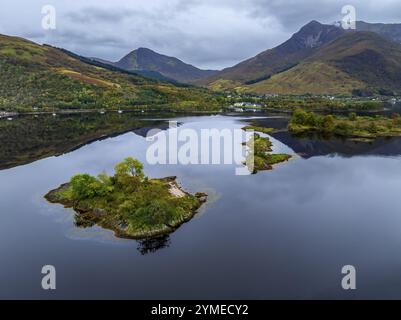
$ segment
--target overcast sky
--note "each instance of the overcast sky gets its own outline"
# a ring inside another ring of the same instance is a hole
[[[355,5],[357,12],[357,19],[372,22],[401,22],[401,0],[233,0],[5,0],[1,0],[0,15],[0,34],[17,35],[41,43],[47,43],[68,49],[85,56],[92,56],[115,61],[134,49],[141,47],[146,47],[167,55],[173,56],[202,68],[214,68],[219,69],[230,66],[269,48],[273,47],[286,40],[303,25],[312,20],[328,23],[341,20],[341,7],[346,4]],[[42,17],[42,5],[52,4],[57,10],[57,30],[44,30],[41,25]]]

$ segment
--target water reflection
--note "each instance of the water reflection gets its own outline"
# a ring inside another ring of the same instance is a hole
[[[114,113],[109,113],[105,115],[94,113],[82,114],[58,115],[56,118],[50,115],[42,115],[38,117],[32,116],[21,116],[12,121],[0,120],[0,139],[1,143],[0,154],[0,169],[6,169],[21,165],[30,163],[36,160],[52,156],[56,156],[73,151],[89,143],[120,135],[127,132],[134,131],[138,134],[145,136],[149,130],[155,128],[166,129],[168,125],[164,120],[158,119],[154,114],[152,121],[145,118],[138,118],[138,114],[128,113],[122,115]]]
[[[280,117],[272,117],[261,119],[253,120],[258,126],[274,128],[276,132],[272,133],[271,136],[294,150],[297,154],[306,159],[318,156],[323,156],[333,154],[337,154],[348,157],[363,155],[396,156],[401,154],[401,137],[379,138],[369,142],[357,141],[334,136],[327,136],[315,134],[309,134],[295,135],[288,132],[287,127],[289,118],[285,115]]]
[[[307,159],[312,157],[333,154],[337,154],[348,157],[360,155],[370,155],[393,156],[401,154],[401,137],[387,138],[379,138],[373,141],[369,142],[356,141],[337,137],[327,137],[316,135],[306,135],[302,136],[298,135],[293,135],[287,131],[283,131],[272,134],[273,137],[292,148],[295,152],[304,158]]]
[[[275,170],[251,176],[234,176],[234,165],[222,166],[148,165],[145,156],[149,141],[136,134],[128,133],[115,138],[96,142],[69,153],[6,170],[0,170],[0,251],[2,258],[0,277],[0,298],[33,299],[286,299],[355,299],[401,298],[401,292],[401,231],[401,199],[398,194],[401,187],[401,157],[361,156],[319,156],[291,161]],[[113,233],[93,228],[77,230],[73,225],[73,211],[45,202],[43,195],[81,171],[94,175],[104,171],[111,173],[115,164],[128,156],[134,156],[145,164],[145,172],[152,177],[177,176],[184,189],[192,192],[213,190],[219,196],[218,201],[208,202],[204,214],[199,215],[179,229],[168,238],[136,242],[121,239],[109,241]],[[205,117],[173,119],[183,123],[182,128],[240,128],[244,126],[236,117]],[[41,267],[46,264],[56,265],[60,287],[53,293],[41,289]],[[352,293],[341,289],[341,267],[350,264],[357,266],[359,289]],[[316,154],[319,148],[316,141],[301,138],[303,146],[296,147],[296,138],[284,134],[277,137],[302,151]],[[399,140],[391,140],[365,151],[373,154],[386,153],[392,144],[398,153]],[[287,147],[276,139],[272,139],[277,152],[289,153]],[[326,141],[318,141],[325,145],[324,154],[337,149]],[[268,121],[283,122],[282,118]],[[75,236],[71,237],[72,228]]]
[[[138,251],[142,254],[140,255],[145,255],[156,252],[156,251],[169,247],[171,243],[170,237],[168,236],[152,239],[139,240],[138,243]]]
[[[133,132],[140,137],[146,137],[150,130],[157,128],[165,131],[169,126],[165,118],[169,115],[163,114],[156,114],[140,117],[134,113],[126,113],[122,115],[115,113],[100,114],[96,113],[83,114],[59,115],[55,117],[48,115],[16,117],[13,121],[0,120],[0,170],[30,163],[37,160],[74,151],[89,143],[117,136],[127,132]],[[334,137],[327,137],[315,135],[294,136],[287,131],[288,115],[278,114],[271,114],[267,117],[251,120],[259,126],[270,127],[277,130],[272,136],[305,158],[333,154],[339,154],[344,156],[367,155],[375,155],[392,156],[401,154],[401,137],[381,138],[371,142],[360,142]],[[390,113],[395,110],[385,112]]]

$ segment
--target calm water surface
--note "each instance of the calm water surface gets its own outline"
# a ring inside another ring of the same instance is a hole
[[[401,298],[401,139],[385,140],[370,144],[352,143],[334,139],[325,141],[314,138],[294,138],[286,132],[275,134],[273,139],[275,151],[303,155],[270,171],[248,176],[235,176],[234,165],[208,166],[151,166],[146,164],[145,153],[149,144],[143,136],[148,129],[145,122],[142,129],[87,144],[73,151],[0,171],[0,298],[78,298],[197,299],[338,298]],[[74,226],[73,211],[46,202],[42,196],[77,173],[84,172],[95,174],[104,171],[111,173],[115,164],[128,156],[133,156],[144,162],[146,173],[153,177],[176,176],[185,188],[190,192],[205,191],[210,195],[210,200],[193,220],[183,226],[168,238],[156,243],[139,243],[135,241],[116,239],[111,232],[99,228],[79,229]],[[244,124],[240,118],[220,116],[179,117],[180,128],[241,128]],[[57,272],[57,291],[49,292],[41,290],[41,267],[46,264],[55,265]],[[341,267],[349,264],[357,268],[357,290],[352,292],[341,291]],[[282,127],[286,122],[281,117],[259,120],[267,125]],[[152,120],[148,127],[157,126]]]

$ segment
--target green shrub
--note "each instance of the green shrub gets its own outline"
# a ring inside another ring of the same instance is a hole
[[[73,177],[70,182],[71,186],[71,193],[74,200],[78,200],[90,199],[99,196],[104,196],[110,191],[105,184],[100,181],[94,177],[87,174],[80,174]]]

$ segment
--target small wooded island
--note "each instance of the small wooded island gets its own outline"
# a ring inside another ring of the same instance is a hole
[[[144,175],[142,163],[132,158],[127,158],[122,162],[116,165],[114,177],[104,173],[96,177],[86,174],[80,174],[73,177],[70,182],[62,185],[58,188],[49,192],[45,197],[49,202],[61,204],[68,208],[73,208],[77,213],[75,217],[75,224],[79,227],[89,227],[97,225],[107,229],[113,230],[117,237],[141,240],[160,237],[170,234],[184,223],[192,219],[197,211],[207,198],[206,193],[199,193],[192,195],[182,190],[179,186],[174,176],[162,179],[150,179]]]
[[[276,154],[272,153],[272,143],[268,137],[261,137],[259,133],[254,133],[251,139],[246,143],[251,151],[248,156],[247,163],[252,162],[252,156],[254,165],[253,172],[255,175],[258,171],[271,170],[273,169],[273,165],[281,163],[290,160],[293,156],[286,154]],[[243,130],[251,130],[262,133],[266,134],[270,133],[274,131],[274,129],[250,125],[243,128]]]

